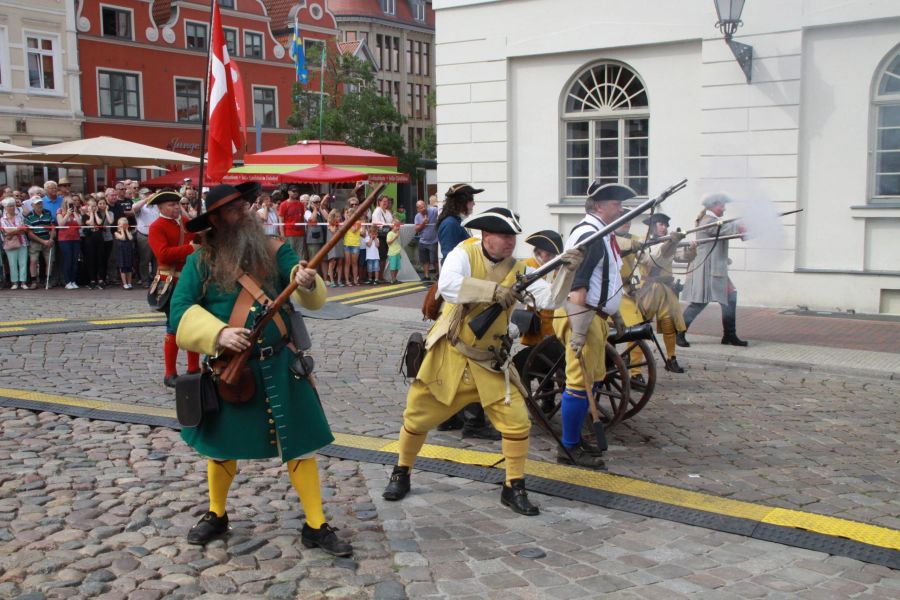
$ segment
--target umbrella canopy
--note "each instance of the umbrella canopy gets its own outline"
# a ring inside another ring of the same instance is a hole
[[[23,147],[8,143],[0,142],[0,155],[4,155],[9,153],[24,154],[30,154],[36,152],[36,150],[31,149]]]
[[[286,164],[303,165],[329,164],[354,166],[359,165],[378,167],[397,167],[397,158],[348,145],[344,142],[332,141],[305,140],[288,146],[245,156],[245,166],[258,165],[282,165]]]
[[[200,163],[199,159],[189,155],[169,151],[112,137],[102,136],[38,147],[34,153],[21,154],[10,154],[11,157],[59,162],[72,162],[96,166],[119,168],[132,168],[150,165],[166,165],[176,163]]]
[[[293,171],[279,175],[279,181],[283,183],[348,183],[366,179],[367,175],[363,172],[343,169],[328,166],[321,163],[313,167]]]

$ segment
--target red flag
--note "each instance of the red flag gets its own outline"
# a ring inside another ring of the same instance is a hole
[[[236,98],[232,78],[231,63],[225,42],[218,3],[214,2],[212,6],[213,11],[212,40],[209,69],[209,114],[207,148],[207,177],[218,183],[233,165],[234,154],[242,144]]]
[[[248,135],[247,130],[247,117],[246,112],[245,89],[241,73],[236,62],[232,60],[230,66],[235,96],[235,100],[236,108],[244,140],[246,140]]]

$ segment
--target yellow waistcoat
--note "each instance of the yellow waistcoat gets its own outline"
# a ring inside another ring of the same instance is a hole
[[[490,305],[483,303],[461,305],[444,302],[440,316],[427,335],[426,344],[428,350],[416,379],[428,387],[430,393],[441,403],[450,406],[466,370],[476,385],[482,405],[487,406],[505,398],[506,388],[503,374],[490,371],[464,356],[449,343],[448,334],[457,318],[456,311],[465,311],[458,332],[458,341],[483,350],[500,345],[499,336],[507,334],[511,309],[501,313],[481,339],[476,339],[468,325],[469,321]],[[515,283],[517,273],[524,273],[526,265],[522,262],[513,260],[513,266],[502,280],[497,280],[510,263],[503,261],[495,266],[484,257],[480,242],[462,245],[468,256],[471,272],[471,277],[496,282],[509,288]]]
[[[521,336],[520,341],[523,345],[532,346],[543,340],[546,336],[554,334],[553,323],[553,318],[554,310],[550,309],[546,309],[537,311],[540,319],[540,331],[536,334],[525,334]],[[535,269],[539,268],[540,266],[535,258],[531,257],[523,262],[528,267]],[[548,282],[552,282],[554,271],[544,277]],[[533,310],[530,306],[528,310]]]

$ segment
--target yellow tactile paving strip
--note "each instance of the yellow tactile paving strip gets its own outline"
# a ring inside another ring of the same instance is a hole
[[[847,539],[878,547],[900,550],[900,531],[845,519],[733,500],[626,477],[537,461],[527,460],[526,474],[606,492],[614,493],[685,508]],[[7,388],[0,388],[0,396],[44,404],[49,411],[65,406],[168,418],[176,418],[173,410]],[[503,457],[499,454],[426,444],[419,455],[424,458],[433,458],[469,465],[502,468]],[[336,433],[335,438],[338,445],[360,449],[391,453],[398,452],[398,441],[367,436]]]

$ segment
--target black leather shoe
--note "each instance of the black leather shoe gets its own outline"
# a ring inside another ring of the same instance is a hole
[[[382,495],[385,500],[392,501],[397,501],[402,499],[407,495],[410,490],[410,468],[406,467],[396,466],[391,475],[390,480]]]
[[[495,429],[491,425],[487,424],[480,426],[472,426],[465,424],[462,428],[462,438],[473,438],[496,441],[501,439],[501,434]]]
[[[685,369],[680,366],[677,361],[677,358],[674,356],[665,361],[665,370],[675,373],[684,373]]]
[[[171,376],[166,376],[164,379],[164,385],[169,388],[174,388],[176,387],[176,383],[177,375],[169,375]]]
[[[690,347],[690,343],[686,340],[686,336],[684,332],[676,333],[676,345],[680,347]]]
[[[455,415],[438,425],[436,429],[439,431],[445,431],[458,430],[463,427],[463,419],[459,415]]]
[[[605,469],[605,462],[600,455],[586,451],[582,444],[569,449],[568,455],[561,446],[557,450],[557,462],[562,464],[585,467],[595,469]],[[572,454],[570,459],[569,454]]]
[[[210,510],[201,519],[196,525],[192,527],[187,536],[187,543],[195,545],[204,545],[212,540],[217,539],[225,535],[228,531],[228,518],[227,513],[220,517]]]
[[[723,336],[721,341],[722,345],[730,345],[742,347],[745,347],[749,345],[747,341],[742,340],[733,334]]]
[[[527,516],[538,516],[540,512],[537,506],[533,505],[528,498],[524,483],[524,479],[511,480],[509,487],[505,483],[502,487],[501,496],[501,504],[510,508],[515,512]]]
[[[638,373],[630,377],[631,388],[636,388],[641,390],[645,389],[646,385],[646,381],[642,374]]]
[[[301,534],[301,541],[304,546],[308,548],[312,548],[317,547],[332,555],[342,557],[350,557],[353,553],[352,545],[342,540],[336,535],[335,530],[328,523],[324,523],[319,529],[313,529],[305,522]]]

